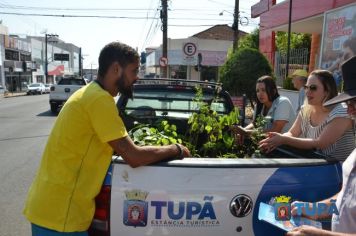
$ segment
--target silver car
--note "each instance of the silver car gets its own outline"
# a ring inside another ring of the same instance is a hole
[[[42,83],[34,83],[29,85],[28,86],[27,95],[36,94],[42,94],[46,92],[46,89],[44,84]]]

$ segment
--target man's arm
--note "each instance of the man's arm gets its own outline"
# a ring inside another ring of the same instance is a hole
[[[171,145],[161,146],[138,146],[134,144],[130,137],[127,136],[122,138],[107,142],[113,148],[116,153],[122,157],[127,164],[134,168],[137,167],[161,161],[166,159],[179,157],[182,149],[182,157],[187,157],[191,155],[188,149],[182,145],[178,144],[179,148],[176,144]],[[179,146],[181,149],[180,151]]]

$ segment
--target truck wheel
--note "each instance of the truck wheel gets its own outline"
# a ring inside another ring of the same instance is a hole
[[[51,103],[50,106],[52,114],[53,113],[57,113],[58,109],[58,105],[54,103]]]

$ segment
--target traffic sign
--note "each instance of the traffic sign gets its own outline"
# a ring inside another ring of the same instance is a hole
[[[197,50],[197,48],[195,44],[190,42],[186,43],[185,43],[183,47],[183,51],[187,56],[191,56],[195,55],[195,54]]]
[[[159,62],[160,66],[162,67],[166,67],[168,64],[168,59],[165,57],[160,57]]]

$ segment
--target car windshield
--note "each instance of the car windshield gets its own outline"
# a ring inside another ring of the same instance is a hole
[[[65,78],[61,79],[58,83],[60,85],[85,85],[85,81],[83,79],[71,78]]]
[[[37,84],[32,84],[28,86],[30,87],[40,87],[40,84],[36,83]]]
[[[190,89],[177,91],[167,90],[145,90],[135,91],[133,100],[129,99],[126,106],[126,113],[135,116],[141,114],[137,111],[146,111],[146,115],[148,110],[156,111],[156,116],[164,116],[175,117],[188,118],[191,114],[199,109],[199,102],[194,101],[195,95],[195,91]],[[203,100],[210,103],[212,109],[222,114],[228,113],[228,109],[226,106],[226,101],[223,97],[215,98],[213,93],[204,94]]]

